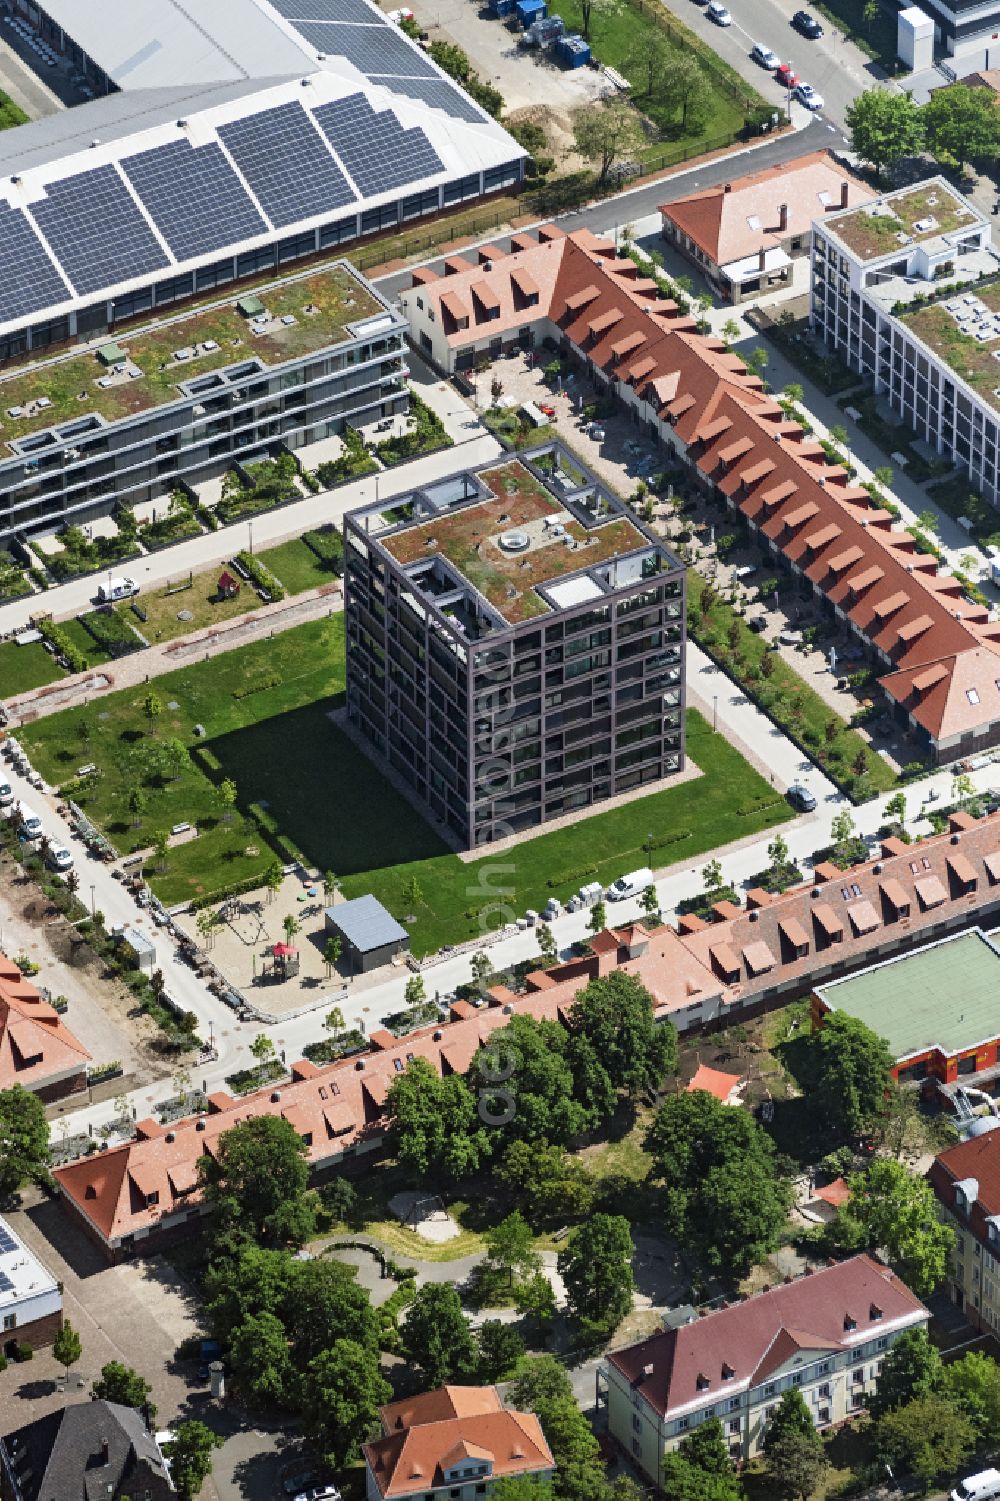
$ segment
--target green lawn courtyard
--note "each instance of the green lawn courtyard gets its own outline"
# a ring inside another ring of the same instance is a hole
[[[275,859],[301,855],[320,871],[335,870],[348,898],[372,891],[399,918],[413,912],[412,945],[418,955],[476,935],[498,889],[511,914],[542,907],[551,895],[564,900],[587,879],[609,882],[626,869],[646,863],[646,845],[652,833],[655,865],[692,861],[720,844],[771,828],[793,816],[788,804],[694,711],[688,712],[688,752],[703,776],[527,841],[508,852],[462,863],[328,717],[343,705],[343,616],[333,616],[159,678],[151,685],[163,706],[152,737],[143,711],[144,689],[125,690],[85,707],[68,710],[25,728],[21,736],[36,767],[53,783],[65,782],[82,760],[96,762],[101,776],[75,798],[123,851],[150,846],[157,831],[186,820],[200,828],[200,838],[168,851],[165,871],[151,871],[153,888],[169,904],[204,895],[261,873]],[[238,812],[227,824],[215,788],[227,776],[238,786]],[[138,782],[148,797],[141,828],[134,828],[127,797]],[[189,753],[180,768],[162,765],[166,746],[176,738]],[[417,903],[403,894],[414,876],[421,894]],[[204,725],[205,737],[195,737],[194,724]]]
[[[52,654],[47,653],[40,641],[19,647],[13,640],[0,645],[0,700],[12,698],[53,681],[63,675]]]

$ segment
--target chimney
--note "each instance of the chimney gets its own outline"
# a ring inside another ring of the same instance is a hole
[[[110,1456],[109,1441],[107,1437],[102,1437],[100,1441],[100,1451],[102,1464],[108,1465]]]
[[[783,232],[787,229],[788,219],[788,204],[781,204],[779,207],[779,232]]]
[[[726,182],[723,187],[724,194],[729,194],[732,190],[732,183]]]
[[[843,180],[840,186],[840,202],[839,206],[842,210],[848,206],[848,195],[849,185],[847,180]]]
[[[765,270],[766,262],[766,247],[761,246],[758,253],[758,268],[761,272]]]

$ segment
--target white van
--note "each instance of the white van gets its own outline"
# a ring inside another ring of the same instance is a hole
[[[139,593],[139,585],[130,577],[124,576],[120,578],[110,578],[107,585],[102,584],[98,587],[97,598],[99,603],[113,602],[132,597]]]
[[[13,802],[13,792],[10,783],[6,781],[0,780],[0,808],[9,808]]]
[[[654,878],[652,870],[648,868],[641,868],[625,875],[620,878],[607,888],[605,895],[608,900],[613,901],[625,899],[637,896],[654,883]]]
[[[951,1501],[992,1501],[992,1498],[1000,1497],[1000,1471],[991,1468],[965,1478],[951,1494]]]
[[[18,813],[22,822],[25,835],[31,840],[41,839],[43,832],[43,827],[40,817],[26,803],[22,802],[18,806]]]

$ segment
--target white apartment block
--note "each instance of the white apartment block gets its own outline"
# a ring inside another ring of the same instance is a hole
[[[852,368],[872,380],[875,393],[942,458],[965,469],[973,485],[993,504],[1000,504],[1000,285],[987,284],[1000,273],[1000,259],[991,247],[990,221],[939,176],[841,214],[833,214],[813,223],[811,318],[817,335]]]
[[[733,1460],[741,1463],[759,1454],[768,1422],[785,1390],[799,1389],[819,1430],[838,1425],[864,1412],[887,1351],[904,1330],[924,1325],[930,1315],[920,1302],[892,1272],[868,1256],[858,1256],[772,1288],[608,1355],[602,1367],[609,1430],[623,1451],[655,1484],[663,1484],[663,1458],[702,1422],[713,1418],[721,1421]]]

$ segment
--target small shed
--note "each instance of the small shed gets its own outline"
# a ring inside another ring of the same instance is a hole
[[[115,342],[110,342],[100,347],[97,351],[97,358],[101,365],[107,368],[124,362],[127,358],[125,351]]]
[[[241,586],[240,581],[232,574],[225,569],[219,577],[217,584],[218,597],[223,600],[236,598],[240,594]]]
[[[344,954],[353,972],[365,973],[391,961],[393,957],[409,945],[409,934],[373,895],[368,894],[325,909],[325,928],[328,934],[339,935],[342,940]]]
[[[156,949],[151,939],[135,927],[128,926],[123,929],[120,936],[121,944],[134,967],[147,974],[151,974],[156,966]]]
[[[586,64],[591,59],[591,47],[579,34],[562,36],[556,44],[557,57],[562,64],[571,69],[577,68]]]
[[[236,306],[240,315],[247,319],[255,318],[261,316],[265,311],[264,305],[260,298],[252,294],[248,294],[238,299]]]

